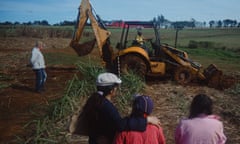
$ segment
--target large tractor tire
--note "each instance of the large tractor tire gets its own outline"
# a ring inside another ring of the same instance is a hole
[[[147,68],[146,64],[142,58],[136,55],[130,54],[131,55],[127,55],[121,59],[120,69],[123,74],[126,74],[133,73],[137,75],[141,78],[145,78],[147,70]]]
[[[191,71],[189,69],[182,67],[178,68],[177,69],[175,72],[174,77],[175,81],[179,83],[180,84],[185,85],[191,82],[193,76],[192,75]]]

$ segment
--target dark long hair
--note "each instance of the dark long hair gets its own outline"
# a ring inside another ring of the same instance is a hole
[[[86,103],[83,108],[85,110],[86,108],[86,111],[90,110],[91,112],[95,110],[95,108],[97,108],[101,107],[103,101],[106,95],[107,97],[108,93],[109,95],[111,91],[112,90],[117,86],[115,85],[111,85],[109,86],[97,86],[97,92],[94,92],[88,99]],[[94,110],[91,110],[92,109]]]
[[[97,108],[98,110],[101,106],[106,95],[108,95],[115,86],[116,85],[111,85],[109,86],[97,86],[97,92],[94,92],[88,99],[86,103],[83,108],[83,112],[84,111],[88,113],[95,113]]]
[[[203,114],[210,115],[212,114],[212,109],[213,103],[210,97],[204,94],[199,94],[195,96],[191,104],[190,111],[189,119],[190,118],[194,118],[198,116],[199,114]]]
[[[104,97],[109,94],[110,94],[111,90],[113,90],[116,86],[117,88],[118,84],[112,84],[114,85],[104,86],[97,86],[97,91],[100,92],[98,91],[102,92]]]
[[[100,114],[99,110],[100,110],[102,106],[106,95],[108,95],[111,91],[116,85],[113,85],[109,86],[97,86],[97,92],[94,92],[88,99],[83,107],[81,114],[84,115],[88,129],[90,135],[94,135],[97,131],[96,130],[99,124],[97,122],[99,118]]]

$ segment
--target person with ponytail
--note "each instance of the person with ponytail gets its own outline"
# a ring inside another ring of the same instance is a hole
[[[112,102],[112,98],[116,96],[118,88],[122,82],[115,74],[107,72],[98,75],[96,82],[97,91],[92,94],[87,101],[82,110],[85,114],[86,119],[87,123],[85,124],[88,129],[89,144],[112,144],[115,135],[117,131],[129,130],[140,131],[145,131],[146,129],[147,123],[152,123],[159,126],[160,122],[158,118],[154,116],[129,118],[129,117],[122,118],[117,109]]]

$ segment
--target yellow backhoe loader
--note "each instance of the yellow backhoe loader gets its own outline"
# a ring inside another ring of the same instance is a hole
[[[165,77],[170,76],[176,81],[181,84],[187,84],[194,80],[198,80],[203,82],[213,87],[219,87],[222,73],[216,66],[212,64],[203,71],[201,64],[198,63],[191,60],[186,52],[179,50],[166,44],[161,44],[160,42],[159,27],[154,20],[147,22],[125,21],[122,27],[122,33],[116,45],[115,49],[111,46],[110,42],[111,32],[107,30],[103,22],[93,9],[89,1],[90,0],[82,0],[79,9],[76,28],[70,45],[78,54],[80,56],[86,55],[90,53],[93,49],[96,41],[99,51],[100,55],[107,69],[119,74],[120,73],[129,73],[130,71],[135,73],[142,77],[149,75],[153,75]],[[133,33],[140,29],[141,29],[145,36],[150,36],[150,38],[145,40],[145,46],[140,45],[134,40]],[[94,33],[94,37],[91,39],[85,39],[80,44],[80,39],[83,40],[82,36],[84,35],[88,36],[90,32],[83,32],[84,27],[90,27]],[[154,31],[150,33],[150,29]],[[145,50],[147,46],[148,50]]]

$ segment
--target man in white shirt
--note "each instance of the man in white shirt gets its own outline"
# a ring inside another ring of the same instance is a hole
[[[34,48],[32,50],[32,55],[30,60],[32,67],[32,68],[34,71],[36,75],[36,82],[35,91],[39,93],[43,91],[44,89],[44,84],[46,80],[47,76],[45,69],[46,68],[45,64],[44,57],[41,51],[42,50],[44,45],[43,42],[39,41],[37,41]]]

